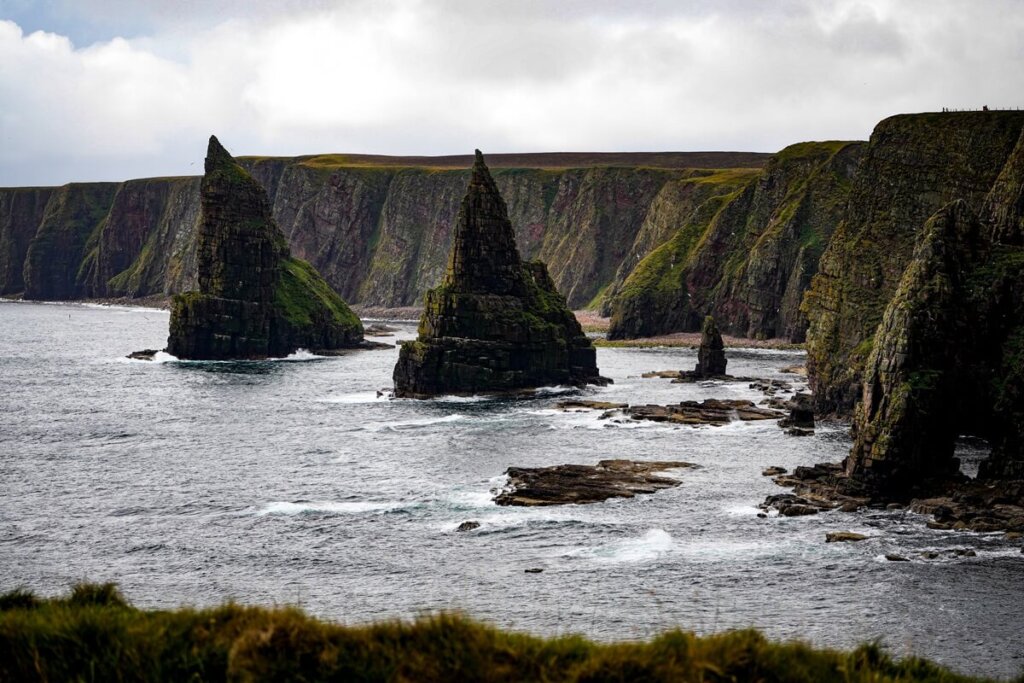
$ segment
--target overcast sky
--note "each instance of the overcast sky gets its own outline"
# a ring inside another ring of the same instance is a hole
[[[215,133],[232,153],[288,155],[334,152],[401,154],[543,151],[775,150],[801,140],[866,139],[875,123],[889,114],[955,107],[1024,106],[1024,3],[1019,0],[743,0],[647,2],[488,0],[279,0],[274,2],[195,0],[0,0],[0,186],[198,173],[209,134]]]

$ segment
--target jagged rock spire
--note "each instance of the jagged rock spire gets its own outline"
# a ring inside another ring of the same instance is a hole
[[[279,262],[289,256],[289,250],[284,236],[272,218],[265,191],[234,159],[214,136],[210,136],[201,191],[202,218],[198,238],[198,270],[200,291],[224,298],[268,302],[272,300]]]
[[[523,294],[522,262],[516,246],[514,233],[505,203],[480,151],[476,150],[470,181],[456,220],[454,242],[444,283],[455,291],[500,294]]]
[[[417,340],[403,343],[393,375],[396,396],[423,398],[442,394],[511,391],[556,384],[604,384],[610,381],[598,375],[595,350],[540,261],[521,262],[505,203],[478,149],[466,194],[459,211],[448,269],[441,286],[427,292]]]
[[[201,218],[197,233],[198,290],[174,296],[167,350],[182,359],[247,359],[286,355],[297,348],[324,349],[350,347],[362,341],[362,327],[357,317],[309,264],[291,257],[285,237],[273,219],[266,193],[256,180],[231,157],[214,135],[210,137],[205,162],[205,173],[201,185]]]

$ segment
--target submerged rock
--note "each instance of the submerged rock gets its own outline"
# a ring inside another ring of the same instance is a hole
[[[422,398],[438,395],[510,391],[549,385],[607,384],[611,381],[598,375],[595,349],[554,285],[543,262],[521,262],[505,204],[478,150],[469,185],[459,212],[447,271],[441,285],[427,293],[417,340],[403,343],[393,375],[396,396]]]
[[[473,530],[478,528],[482,525],[477,521],[469,520],[461,523],[455,530],[457,532],[465,532]]]
[[[706,399],[702,402],[692,401],[685,401],[678,404],[632,406],[624,411],[631,419],[694,425],[724,425],[734,420],[747,421],[777,419],[785,414],[779,411],[757,407],[751,401],[739,400]]]
[[[198,238],[198,290],[176,295],[172,303],[168,352],[181,359],[254,359],[286,356],[301,348],[316,350],[358,346],[364,333],[359,319],[308,263],[291,257],[285,237],[272,218],[265,190],[233,159],[214,136],[210,137],[201,189],[201,215]]]
[[[510,468],[505,472],[509,478],[509,484],[495,496],[494,500],[498,505],[521,506],[537,506],[596,503],[612,498],[631,498],[638,494],[650,494],[663,489],[678,486],[681,482],[677,479],[660,476],[654,473],[672,469],[696,467],[690,463],[679,461],[651,462],[618,459],[614,460],[602,460],[595,466],[569,464],[543,468]]]

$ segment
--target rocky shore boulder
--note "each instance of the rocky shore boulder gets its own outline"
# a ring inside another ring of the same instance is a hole
[[[460,208],[448,267],[441,285],[427,293],[417,339],[403,344],[393,375],[396,396],[422,398],[445,394],[465,394],[521,390],[550,385],[606,384],[610,381],[598,374],[595,350],[540,261],[524,262],[520,258],[506,205],[478,150],[468,188]]]
[[[351,347],[362,343],[362,327],[358,318],[308,263],[291,257],[286,239],[272,218],[265,190],[234,160],[214,136],[210,137],[201,189],[201,215],[198,238],[198,290],[173,297],[167,352],[181,359],[253,359],[285,356],[300,348],[315,350]]]

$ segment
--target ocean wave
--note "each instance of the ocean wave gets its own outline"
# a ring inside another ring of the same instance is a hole
[[[674,550],[675,542],[671,535],[662,528],[653,528],[648,530],[640,536],[599,546],[576,549],[567,553],[566,557],[582,558],[604,563],[634,563],[651,561],[661,558]]]
[[[282,501],[271,501],[255,512],[256,516],[277,515],[285,515],[290,516],[315,513],[320,513],[346,515],[374,513],[378,514],[403,509],[418,507],[423,504],[397,501],[348,501],[344,502],[322,501],[302,501],[298,502]]]
[[[398,431],[410,430],[442,424],[456,422],[469,419],[469,416],[456,413],[442,416],[412,420],[377,422],[371,422],[363,424],[361,430],[373,432]]]

